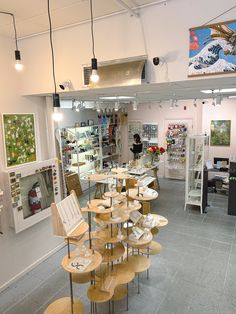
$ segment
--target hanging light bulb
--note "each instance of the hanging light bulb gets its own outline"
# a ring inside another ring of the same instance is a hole
[[[96,58],[92,58],[91,60],[92,72],[90,77],[90,81],[94,83],[97,83],[99,80],[99,76],[97,70],[97,60]]]
[[[21,59],[20,50],[18,48],[18,43],[16,27],[15,18],[14,14],[10,13],[11,12],[0,11],[0,14],[3,14],[8,15],[12,17],[14,30],[15,40],[15,48],[16,46],[15,53],[15,68],[17,71],[21,71],[23,68],[23,64],[21,63]]]
[[[15,50],[15,68],[17,71],[21,71],[23,68],[23,64],[21,62],[21,57],[20,52],[19,50]]]
[[[92,0],[90,0],[90,12],[91,20],[90,18],[91,24],[91,28],[92,46],[92,50],[93,58],[91,60],[91,64],[92,72],[90,78],[90,82],[95,83],[97,83],[99,80],[99,76],[97,70],[97,60],[95,56],[95,44],[94,39],[93,20],[93,7]]]
[[[101,107],[99,102],[96,102],[96,110],[99,114],[101,111]]]
[[[53,112],[52,116],[54,121],[57,122],[61,121],[63,117],[62,113],[60,111],[60,107],[55,107],[53,108]]]

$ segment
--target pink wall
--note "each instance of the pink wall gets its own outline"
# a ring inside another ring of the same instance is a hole
[[[209,157],[213,162],[213,157],[225,157],[227,158],[231,156],[236,156],[236,99],[224,99],[220,107],[215,107],[211,105],[211,100],[207,103],[203,105],[202,126],[202,132],[205,133],[210,134],[210,126],[211,120],[231,120],[231,141],[230,146],[226,147],[222,147],[212,146],[209,147]]]

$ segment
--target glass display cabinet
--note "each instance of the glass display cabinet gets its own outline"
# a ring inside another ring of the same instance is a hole
[[[204,187],[204,179],[205,161],[207,160],[208,156],[209,141],[209,137],[204,135],[195,135],[187,137],[187,151],[186,158],[187,156],[186,165],[186,178],[185,201],[185,211],[188,205],[195,205],[200,207],[200,212],[203,213],[205,209],[206,203],[204,195],[205,190]]]

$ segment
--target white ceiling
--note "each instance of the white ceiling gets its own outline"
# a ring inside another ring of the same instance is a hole
[[[30,36],[39,33],[47,31],[49,27],[47,12],[47,0],[0,0],[0,11],[6,11],[14,14],[15,16],[18,36],[20,38]],[[90,15],[89,0],[51,0],[50,3],[52,22],[54,29],[63,27],[87,21],[90,19]],[[122,2],[127,4],[132,9],[138,8],[142,6],[149,5],[153,3],[163,2],[163,0],[119,0],[93,0],[93,6],[94,18],[102,17],[111,14],[127,11],[121,4]],[[11,17],[0,14],[0,35],[13,38],[14,35],[12,21]]]
[[[88,90],[66,93],[61,94],[63,98],[69,98],[73,97],[87,100],[88,98],[92,100],[97,99],[102,95],[132,95],[136,94],[137,98],[142,102],[148,101],[167,100],[172,98],[183,99],[203,99],[211,96],[200,93],[200,89],[214,89],[228,87],[236,87],[236,83],[235,76],[223,76],[218,78],[206,79],[190,79],[181,82],[154,84],[144,84],[140,86],[132,86],[117,88],[112,88]],[[49,25],[47,13],[47,0],[0,0],[0,11],[12,12],[15,15],[18,37],[19,38],[25,37],[48,31]],[[75,24],[89,21],[90,17],[89,0],[51,0],[50,3],[53,29],[66,27]],[[127,9],[120,4],[123,2],[136,12],[142,7],[159,3],[162,4],[169,0],[93,0],[94,17],[99,18],[108,15],[127,11]],[[0,34],[7,37],[14,38],[12,19],[8,16],[0,14]]]
[[[207,79],[191,79],[184,81],[153,84],[144,84],[140,85],[104,88],[91,89],[76,91],[62,92],[59,96],[63,99],[91,100],[99,100],[99,97],[104,96],[115,96],[119,95],[128,96],[134,96],[141,103],[146,102],[159,101],[163,101],[171,99],[183,100],[184,99],[205,99],[212,98],[212,95],[202,93],[201,90],[210,90],[228,88],[236,88],[236,81],[235,77],[227,77]],[[232,93],[223,93],[222,96],[227,97],[231,95],[236,95],[236,92]]]

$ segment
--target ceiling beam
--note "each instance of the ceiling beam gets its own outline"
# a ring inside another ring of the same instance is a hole
[[[129,12],[131,16],[139,17],[139,14],[129,6],[127,4],[124,0],[115,0],[121,7]]]

